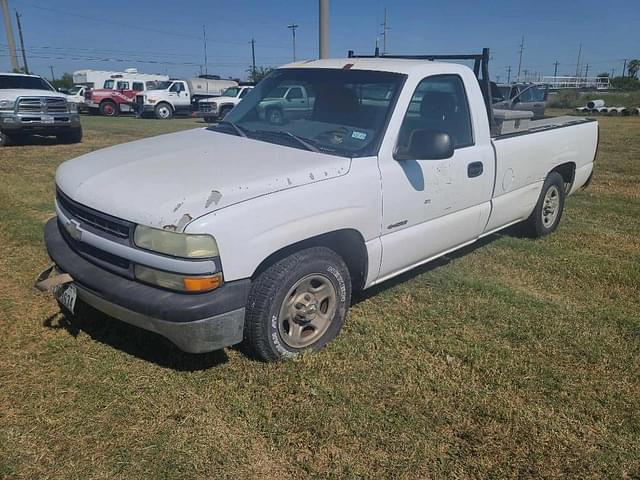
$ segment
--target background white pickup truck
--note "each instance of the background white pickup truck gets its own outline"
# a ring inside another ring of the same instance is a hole
[[[197,110],[198,103],[201,99],[220,96],[222,92],[231,87],[238,86],[237,82],[230,80],[218,80],[206,78],[194,78],[185,80],[172,80],[164,82],[158,82],[154,88],[140,93],[136,97],[135,109],[140,116],[146,113],[153,113],[157,119],[168,119],[177,113],[190,113]]]
[[[67,101],[67,95],[56,91],[44,78],[36,75],[9,73],[0,73],[0,146],[4,146],[12,142],[20,142],[30,135],[47,135],[56,136],[60,143],[76,143],[81,142],[83,133],[78,112],[78,104]]]
[[[214,122],[219,119],[223,119],[242,99],[248,93],[253,89],[253,86],[247,85],[241,85],[228,88],[218,97],[201,99],[198,103],[198,116],[202,117],[207,122]]]
[[[488,69],[489,51],[477,55],[413,58],[347,58],[291,64],[272,72],[217,126],[147,139],[94,152],[65,163],[57,171],[56,218],[47,223],[45,237],[48,251],[58,268],[74,279],[57,290],[57,299],[72,311],[77,298],[117,318],[164,335],[185,351],[204,352],[245,341],[260,358],[273,361],[308,349],[318,350],[337,335],[343,324],[353,290],[370,287],[520,221],[532,237],[552,233],[560,222],[566,197],[590,181],[598,139],[598,123],[584,118],[560,117],[512,125],[509,135],[500,133],[509,117],[495,123]],[[297,84],[314,93],[314,108],[292,120],[264,118],[259,109],[275,90]],[[473,60],[475,69],[432,60]],[[69,282],[69,277],[53,276],[53,282]]]

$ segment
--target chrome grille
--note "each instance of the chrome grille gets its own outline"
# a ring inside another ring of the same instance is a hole
[[[59,191],[57,191],[56,198],[59,206],[65,210],[71,217],[81,222],[84,226],[88,226],[96,230],[121,239],[129,239],[133,227],[132,223],[97,211],[73,201]]]
[[[23,97],[18,100],[17,111],[19,113],[67,113],[67,103],[65,99],[53,97]]]

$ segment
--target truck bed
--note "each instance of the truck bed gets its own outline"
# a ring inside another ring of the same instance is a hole
[[[496,125],[492,132],[492,139],[503,138],[507,136],[520,135],[537,132],[574,125],[591,122],[592,119],[567,115],[555,117],[548,117],[536,120],[532,120],[533,112],[524,111],[502,110],[495,109],[494,112],[494,117]]]

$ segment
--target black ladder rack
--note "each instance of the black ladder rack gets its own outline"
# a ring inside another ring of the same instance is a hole
[[[418,60],[433,61],[440,60],[444,61],[459,60],[474,60],[474,65],[473,70],[480,85],[489,121],[489,125],[493,130],[494,122],[492,103],[491,82],[490,82],[488,65],[490,56],[490,48],[483,48],[482,53],[478,54],[444,55],[440,54],[436,55],[405,55],[379,54],[377,49],[375,55],[356,55],[353,50],[348,50],[348,58],[378,58]]]

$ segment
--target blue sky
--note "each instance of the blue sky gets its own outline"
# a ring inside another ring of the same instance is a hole
[[[17,9],[21,14],[30,69],[49,78],[52,64],[57,75],[84,68],[121,70],[130,66],[147,73],[167,73],[173,76],[190,76],[199,72],[203,62],[202,24],[207,25],[208,71],[225,76],[244,76],[251,61],[250,38],[256,38],[257,65],[274,66],[289,62],[292,56],[291,33],[285,26],[293,22],[299,25],[297,32],[297,58],[316,58],[318,49],[318,0],[184,0],[180,1],[126,0],[95,1],[87,0],[8,0],[11,10]],[[330,56],[345,56],[349,48],[361,53],[372,53],[386,5],[390,27],[386,49],[391,53],[466,53],[480,51],[485,45],[492,49],[491,73],[506,81],[507,65],[517,71],[520,36],[526,36],[522,71],[553,74],[555,60],[559,62],[558,74],[575,74],[578,46],[582,43],[582,68],[589,64],[589,74],[614,70],[620,75],[624,58],[640,58],[640,0],[555,0],[515,1],[428,0],[330,0]],[[0,39],[0,69],[7,70],[10,66],[4,30]]]

